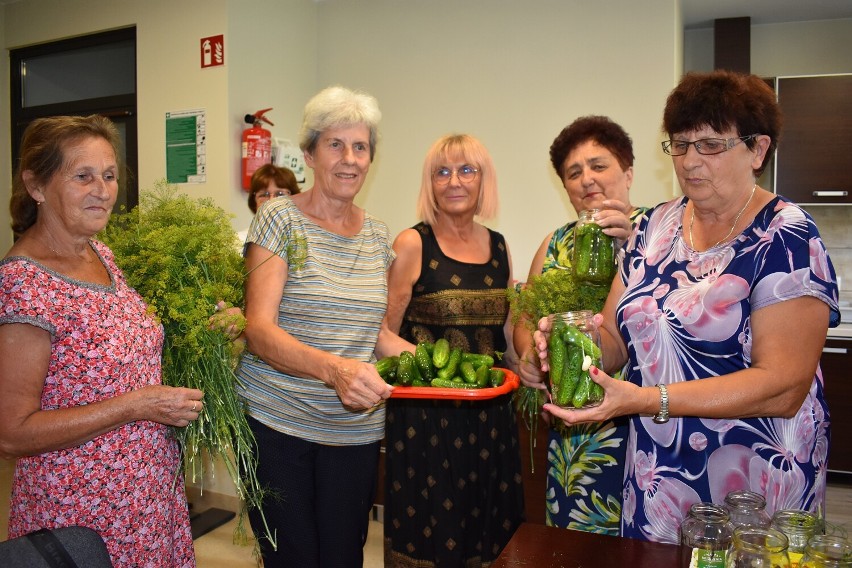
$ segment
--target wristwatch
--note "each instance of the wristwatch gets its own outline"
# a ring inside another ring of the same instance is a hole
[[[663,424],[669,421],[669,402],[667,389],[665,385],[661,384],[656,384],[660,392],[660,411],[653,416],[653,421],[658,424]]]

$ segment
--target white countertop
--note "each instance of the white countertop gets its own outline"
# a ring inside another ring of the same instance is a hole
[[[845,339],[852,339],[852,323],[842,323],[834,328],[829,328],[826,336],[830,339],[836,338]]]

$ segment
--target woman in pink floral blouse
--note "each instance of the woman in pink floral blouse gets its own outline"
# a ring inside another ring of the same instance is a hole
[[[0,264],[0,458],[17,459],[10,506],[9,537],[16,537],[43,528],[86,525],[102,536],[115,566],[187,567],[195,565],[189,518],[180,467],[180,449],[168,427],[181,427],[196,419],[202,407],[202,391],[162,386],[160,364],[163,335],[161,326],[152,318],[140,296],[127,284],[108,247],[91,238],[107,225],[118,192],[117,131],[110,121],[100,116],[47,118],[34,121],[25,132],[11,200],[13,228],[19,237]]]

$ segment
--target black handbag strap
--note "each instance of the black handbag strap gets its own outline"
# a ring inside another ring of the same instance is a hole
[[[79,568],[60,541],[50,529],[42,529],[25,535],[47,563],[50,568]]]

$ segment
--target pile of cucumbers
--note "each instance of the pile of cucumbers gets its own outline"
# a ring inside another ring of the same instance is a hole
[[[502,369],[494,368],[494,358],[489,355],[467,353],[458,348],[452,348],[446,339],[442,338],[434,342],[422,342],[417,344],[414,353],[405,350],[398,356],[384,357],[376,362],[376,367],[379,374],[386,382],[395,386],[433,387],[448,388],[466,388],[475,389],[502,386],[505,380],[505,373]]]
[[[578,408],[599,403],[603,398],[603,389],[591,379],[589,372],[591,366],[601,367],[601,350],[590,337],[578,329],[577,326],[560,321],[555,321],[549,339],[550,384],[553,403],[560,407],[566,408],[571,406]]]

